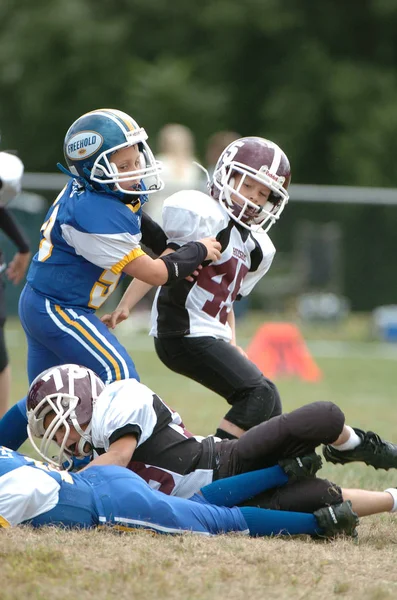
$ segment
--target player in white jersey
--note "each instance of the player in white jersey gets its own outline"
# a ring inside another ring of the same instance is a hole
[[[275,248],[267,233],[272,225],[278,220],[288,200],[288,189],[291,177],[290,165],[286,155],[274,142],[258,137],[245,137],[232,142],[222,153],[215,168],[208,195],[198,191],[181,191],[165,200],[163,211],[163,227],[168,239],[168,247],[176,250],[201,235],[213,235],[221,243],[222,255],[217,261],[203,267],[193,282],[183,281],[169,289],[162,287],[158,290],[153,304],[151,333],[154,337],[156,352],[164,364],[174,371],[197,381],[225,398],[231,407],[220,424],[216,435],[223,438],[238,437],[253,426],[281,413],[281,402],[277,389],[248,358],[236,342],[233,306],[236,300],[249,294],[270,267],[275,253]],[[115,312],[102,318],[110,327],[125,319],[144,287],[133,281]]]
[[[110,464],[127,467],[141,476],[150,486],[167,494],[187,498],[199,491],[202,486],[237,475],[280,464],[286,472],[299,479],[287,485],[269,490],[249,503],[267,508],[307,512],[312,512],[327,505],[337,505],[353,497],[328,481],[314,477],[322,461],[313,451],[321,443],[344,443],[350,432],[344,424],[344,415],[336,405],[328,402],[313,403],[258,425],[236,440],[222,440],[213,436],[204,437],[191,434],[184,426],[180,415],[166,405],[156,393],[132,378],[105,386],[93,372],[77,365],[63,365],[45,371],[33,382],[28,395],[28,427],[30,440],[42,457],[58,466],[69,461],[71,456],[91,456],[93,449],[97,455],[88,467]],[[57,459],[51,457],[51,444],[54,440],[61,447]],[[377,459],[378,453],[373,450],[373,460]],[[36,443],[34,438],[40,438],[40,444]]]
[[[38,251],[33,258],[19,302],[19,315],[28,341],[28,378],[30,382],[45,368],[71,361],[91,367],[105,383],[131,377],[139,378],[132,360],[126,350],[95,314],[116,288],[126,274],[152,284],[169,284],[189,275],[206,259],[217,259],[220,255],[218,242],[209,238],[186,245],[180,252],[154,259],[141,250],[141,238],[158,255],[165,249],[165,238],[161,228],[142,212],[142,205],[150,195],[161,189],[160,167],[147,143],[147,134],[132,117],[113,108],[90,111],[75,121],[67,131],[64,142],[64,154],[68,169],[60,167],[71,178],[49,210],[41,230],[41,238]],[[0,443],[16,450],[26,437],[26,401],[25,397],[0,421]]]
[[[203,235],[215,235],[221,244],[222,252],[220,259],[202,268],[194,282],[182,281],[171,288],[160,287],[153,305],[151,334],[155,337],[155,348],[160,359],[171,369],[195,380],[221,395],[232,405],[216,432],[217,437],[233,439],[252,427],[281,413],[281,403],[276,386],[263,375],[236,344],[234,324],[233,303],[241,296],[247,296],[269,269],[276,250],[267,233],[280,216],[288,201],[288,189],[291,177],[289,161],[283,151],[273,142],[257,137],[248,137],[234,141],[223,151],[216,165],[207,195],[197,191],[186,191],[175,194],[165,201],[163,212],[163,226],[168,239],[168,246],[176,249]],[[376,433],[346,426],[345,439],[337,444],[327,443],[323,450],[325,460],[337,464],[362,461],[377,468],[397,468],[397,446],[381,439]],[[111,328],[128,317],[129,311],[149,288],[138,281],[133,281],[115,311],[103,317],[103,321]]]

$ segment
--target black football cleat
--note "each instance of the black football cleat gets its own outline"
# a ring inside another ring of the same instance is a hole
[[[362,462],[377,469],[382,469],[387,470],[391,468],[397,468],[397,445],[383,440],[375,433],[371,431],[365,432],[355,427],[354,430],[361,440],[361,444],[352,450],[340,451],[329,445],[323,446],[323,454],[326,461],[336,464],[344,464],[352,462]]]
[[[351,500],[346,501],[335,505],[322,508],[314,512],[314,515],[321,530],[318,534],[318,537],[333,538],[339,535],[344,535],[357,539],[358,535],[356,528],[359,524],[359,519],[357,514],[353,510]]]
[[[313,452],[309,454],[301,457],[280,459],[278,463],[291,480],[299,480],[314,477],[319,469],[322,467],[322,457]]]

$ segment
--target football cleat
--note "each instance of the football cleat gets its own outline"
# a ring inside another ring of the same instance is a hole
[[[322,458],[314,452],[307,455],[299,457],[282,459],[278,461],[279,466],[281,467],[291,480],[298,480],[313,477],[322,466]]]
[[[361,444],[352,450],[340,451],[329,445],[323,446],[323,454],[326,461],[336,464],[344,464],[352,462],[362,462],[377,469],[383,469],[387,470],[391,468],[397,468],[397,445],[383,440],[375,433],[371,431],[365,432],[355,427],[354,430],[361,440]]]
[[[359,524],[359,519],[357,514],[353,511],[351,501],[348,500],[338,504],[331,506],[324,507],[314,512],[314,515],[321,530],[317,537],[333,538],[339,535],[345,535],[354,538],[358,538],[358,534],[356,528]]]

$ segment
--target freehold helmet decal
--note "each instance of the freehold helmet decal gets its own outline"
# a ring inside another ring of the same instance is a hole
[[[103,144],[103,137],[98,132],[92,131],[82,131],[70,137],[66,144],[66,148],[65,148],[67,157],[73,160],[82,160],[96,153]]]

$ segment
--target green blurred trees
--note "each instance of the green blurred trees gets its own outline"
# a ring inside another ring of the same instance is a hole
[[[203,155],[208,136],[218,129],[235,129],[244,135],[257,134],[276,140],[286,151],[293,166],[293,182],[397,187],[397,175],[394,163],[397,134],[397,0],[323,0],[317,3],[312,0],[167,0],[27,0],[2,0],[0,7],[0,126],[3,138],[2,147],[17,147],[28,171],[54,171],[56,162],[62,159],[62,140],[68,125],[83,112],[102,106],[116,107],[132,114],[147,130],[154,148],[156,132],[167,122],[176,121],[191,127],[196,136],[199,155]],[[374,223],[365,207],[357,207],[342,220],[349,255],[357,246],[350,240],[362,237],[373,245]],[[375,210],[379,236],[396,231],[397,210]],[[356,293],[349,281],[347,287],[357,306],[367,307],[375,302],[373,291]],[[358,270],[361,259],[357,249],[349,264],[349,271]],[[386,302],[397,296],[397,283],[380,287],[390,289]],[[367,277],[376,276],[371,256]],[[326,210],[327,218],[332,218],[332,209]]]
[[[18,147],[29,170],[53,170],[65,129],[76,116],[94,107],[115,106],[130,112],[153,134],[165,123],[176,119],[194,129],[201,152],[209,135],[216,129],[228,127],[246,134],[256,133],[277,139],[291,157],[294,167],[294,180],[300,182],[375,185],[395,185],[394,149],[397,132],[397,0],[363,0],[359,3],[330,0],[314,3],[309,0],[202,0],[198,3],[188,0],[120,0],[116,3],[106,0],[20,0],[17,8],[13,0],[3,0],[0,6],[0,120],[4,144]]]

